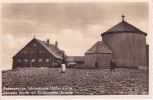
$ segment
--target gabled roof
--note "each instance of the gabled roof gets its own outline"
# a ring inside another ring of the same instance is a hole
[[[57,53],[59,52],[63,52],[61,53],[65,52],[61,50],[60,49],[55,47],[53,44],[49,44],[49,45],[44,41],[42,41],[38,39],[35,38],[33,39],[22,49],[14,56],[12,57],[14,57],[21,51],[30,43],[31,43],[31,41],[35,40],[36,41],[41,45],[50,53],[56,58],[62,59],[64,58]]]
[[[141,33],[146,35],[148,34],[140,30],[134,26],[130,24],[123,20],[123,21],[111,28],[105,32],[100,35],[103,35],[109,33],[119,33],[123,32],[128,33]]]
[[[57,48],[52,44],[46,45],[48,44],[44,41],[43,41],[36,39],[39,43],[51,53],[54,57],[62,59],[62,57],[57,54],[57,49],[59,52],[59,48]],[[62,52],[62,51],[61,50],[61,52]]]
[[[66,60],[66,61],[71,62],[84,62],[84,56],[68,56]]]
[[[91,47],[85,54],[104,54],[104,53],[108,54],[112,54],[113,53],[108,47],[105,43],[106,42],[99,41]]]

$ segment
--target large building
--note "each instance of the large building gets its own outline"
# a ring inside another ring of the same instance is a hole
[[[59,49],[58,47],[58,43],[56,41],[55,45],[49,43],[49,39],[46,41],[42,41],[35,38],[33,39],[21,50],[13,57],[13,69],[17,68],[21,67],[19,68],[26,67],[47,67],[51,68],[55,67],[59,67],[63,60],[65,60],[62,58],[66,58],[66,54],[65,56],[64,51]]]
[[[104,44],[100,46],[99,47],[97,43],[98,48],[100,47],[101,49],[96,52],[95,51],[95,47],[94,46],[85,53],[85,68],[89,68],[93,67],[96,61],[98,61],[100,68],[110,68],[106,66],[108,66],[108,61],[106,60],[110,60],[109,61],[113,59],[117,66],[128,67],[134,66],[132,67],[139,66],[146,66],[148,65],[147,61],[148,59],[148,55],[146,43],[146,39],[147,33],[143,32],[137,28],[125,21],[124,20],[125,15],[122,16],[122,21],[118,24],[111,28],[105,32],[101,34],[103,42],[98,42]],[[103,51],[106,50],[105,52]],[[92,49],[93,47],[93,51]],[[109,55],[110,54],[112,55]]]
[[[114,56],[114,59],[118,67],[119,66],[147,66],[147,56],[146,39],[147,33],[142,32],[142,31],[130,24],[125,21],[124,20],[124,16],[122,16],[123,18],[121,22],[110,29],[102,34],[101,33],[102,39],[108,46],[113,52]]]

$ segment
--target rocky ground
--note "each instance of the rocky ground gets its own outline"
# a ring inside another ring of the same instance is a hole
[[[64,87],[69,89],[63,90],[66,91],[59,94],[53,93],[51,94],[53,95],[61,95],[65,93],[65,94],[76,95],[144,95],[148,94],[148,87],[149,89],[148,82],[149,84],[148,77],[148,72],[147,70],[133,69],[116,69],[115,73],[114,71],[110,72],[110,70],[108,69],[97,69],[99,70],[93,69],[66,69],[66,73],[61,73],[61,70],[58,68],[33,68],[27,69],[29,68],[23,68],[25,69],[20,69],[8,71],[3,71],[2,78],[2,86],[6,88],[20,88],[37,87],[41,87],[39,88],[46,87],[50,87],[55,89],[47,90],[42,90],[42,92],[47,91],[53,92],[53,90],[58,92]],[[4,92],[8,91],[7,92],[9,91],[14,92],[12,91],[16,91],[20,92],[17,90],[4,90],[3,88],[3,95],[11,95]],[[37,93],[33,95],[39,95]],[[27,95],[31,95],[31,92],[30,94]]]

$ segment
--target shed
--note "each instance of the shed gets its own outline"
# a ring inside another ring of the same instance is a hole
[[[66,60],[67,64],[67,67],[70,68],[84,68],[84,56],[68,56]]]
[[[76,64],[76,62],[74,62],[74,57],[76,56],[68,56],[66,60],[66,61],[67,68],[74,68],[74,67]]]

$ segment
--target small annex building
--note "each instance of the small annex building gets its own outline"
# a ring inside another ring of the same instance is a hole
[[[95,62],[99,63],[98,64],[98,68],[104,68],[102,69],[109,68],[110,68],[110,60],[114,59],[111,57],[113,57],[113,53],[105,43],[106,42],[100,41],[99,41],[91,47],[85,54],[85,68],[95,68]]]
[[[73,67],[77,64],[76,63],[74,60],[75,56],[68,56],[66,60],[66,63],[68,64],[66,64],[68,68],[75,68]]]
[[[84,58],[86,57],[82,56],[68,56],[66,60],[67,64],[67,68],[84,68]]]
[[[63,50],[60,50],[58,47],[58,42],[55,43],[55,45],[49,43],[49,39],[46,40],[48,41],[42,41],[35,38],[33,38],[28,44],[15,55],[13,57],[13,67],[12,67],[13,69],[25,67],[50,67],[48,68],[60,67],[61,64],[64,59],[62,58],[66,58],[66,56]]]

